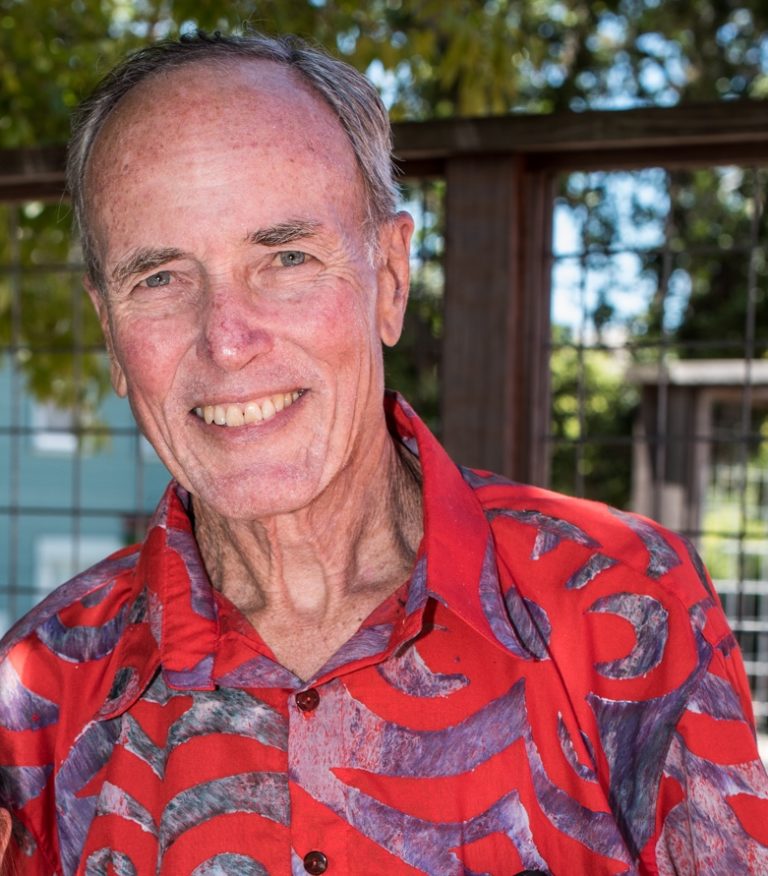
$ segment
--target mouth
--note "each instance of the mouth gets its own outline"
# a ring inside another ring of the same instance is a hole
[[[301,389],[243,402],[230,402],[218,404],[208,404],[196,407],[191,411],[207,424],[215,424],[222,427],[235,428],[262,423],[272,419],[280,412],[289,407],[303,395],[305,390]]]

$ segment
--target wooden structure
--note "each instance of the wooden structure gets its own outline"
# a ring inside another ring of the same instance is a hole
[[[396,155],[406,177],[438,176],[447,180],[445,326],[442,375],[443,439],[450,453],[462,463],[493,469],[517,479],[546,484],[548,450],[544,438],[549,430],[548,364],[552,208],[556,175],[570,170],[623,169],[654,166],[679,167],[768,163],[768,102],[744,101],[662,108],[415,122],[395,124]],[[63,190],[63,148],[0,151],[0,200],[61,197]]]

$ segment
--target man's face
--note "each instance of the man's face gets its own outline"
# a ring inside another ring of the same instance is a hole
[[[141,428],[175,477],[201,501],[225,517],[252,518],[303,508],[326,489],[344,469],[364,463],[367,450],[383,430],[381,340],[394,344],[399,334],[406,293],[410,218],[402,215],[381,229],[379,253],[373,255],[364,226],[364,192],[350,143],[333,113],[286,69],[268,62],[250,62],[224,68],[194,65],[143,83],[124,99],[97,140],[87,183],[91,217],[106,282],[105,297],[89,289],[101,317],[113,359],[113,383],[117,392],[128,397]]]

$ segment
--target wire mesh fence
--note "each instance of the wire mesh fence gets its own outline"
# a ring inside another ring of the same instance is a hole
[[[551,267],[551,333],[547,343],[552,400],[549,432],[538,437],[549,449],[550,487],[645,513],[691,537],[704,555],[743,649],[759,718],[768,727],[768,384],[764,193],[767,171],[748,167],[720,167],[679,172],[656,168],[606,173],[568,173],[560,178],[553,210],[553,250],[541,255]],[[99,327],[82,290],[80,254],[71,242],[67,209],[58,203],[26,202],[0,204],[0,532],[0,629],[4,629],[54,586],[111,551],[138,538],[169,476],[136,429],[126,404],[111,396]],[[387,355],[388,383],[404,392],[440,433],[440,345],[443,322],[444,180],[412,180],[404,188],[404,204],[417,218],[410,311],[400,350]]]

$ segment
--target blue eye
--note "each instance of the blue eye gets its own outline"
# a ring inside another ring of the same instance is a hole
[[[171,278],[171,271],[160,271],[146,278],[144,282],[147,287],[154,288],[169,285]]]
[[[279,253],[280,263],[285,267],[291,267],[300,265],[304,263],[306,259],[306,254],[300,251],[286,251]]]

